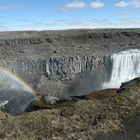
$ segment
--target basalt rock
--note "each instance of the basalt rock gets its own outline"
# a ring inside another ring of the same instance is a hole
[[[140,77],[136,77],[138,78],[133,79],[130,81],[122,83],[119,90],[118,91],[118,92],[122,92],[121,91],[129,88],[134,85],[137,85],[140,81]]]

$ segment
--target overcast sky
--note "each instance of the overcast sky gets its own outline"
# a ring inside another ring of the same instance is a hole
[[[123,0],[125,1],[117,0],[0,0],[0,31],[23,30],[57,30],[64,29],[87,28],[140,28],[140,0]]]

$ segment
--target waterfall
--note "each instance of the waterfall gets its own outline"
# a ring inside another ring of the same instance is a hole
[[[110,58],[112,63],[112,72],[110,78],[111,79],[107,82],[103,84],[103,89],[106,88],[119,88],[122,82],[126,82],[127,81],[132,80],[132,79],[140,76],[140,50],[138,49],[130,49],[132,50],[128,50],[113,54]]]

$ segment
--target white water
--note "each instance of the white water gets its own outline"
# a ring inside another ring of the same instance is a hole
[[[9,101],[4,101],[0,103],[0,108],[1,108],[7,104],[8,104]]]
[[[125,82],[133,79],[140,76],[140,50],[138,49],[132,49],[134,50],[121,51],[123,52],[116,53],[111,56],[111,59],[113,63],[112,72],[110,79],[108,83],[104,83],[103,86],[103,88],[119,88],[122,82]]]

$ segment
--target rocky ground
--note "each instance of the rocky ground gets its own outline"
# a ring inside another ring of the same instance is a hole
[[[17,116],[11,116],[6,113],[0,112],[0,139],[5,140],[16,140],[14,139],[23,140],[25,139],[30,140],[125,140],[123,139],[132,140],[136,140],[140,139],[140,130],[139,132],[140,126],[139,127],[140,119],[140,78],[138,78],[133,80],[128,83],[123,84],[119,90],[107,90],[99,92],[92,94],[87,95],[83,100],[80,100],[71,106],[64,106],[58,109],[56,108],[50,109],[46,109],[34,112],[27,113],[23,115]]]
[[[103,56],[106,54],[111,54],[115,52],[121,51],[125,49],[132,48],[136,48],[140,47],[139,45],[140,29],[100,29],[96,30],[90,29],[84,29],[82,30],[73,30],[51,31],[39,31],[41,32],[33,31],[11,32],[1,32],[0,35],[0,44],[1,48],[0,55],[1,58],[5,57],[6,58],[13,57],[11,58],[20,57],[28,57],[30,58],[34,56],[41,58],[53,56],[57,57],[57,56],[61,57],[70,55],[71,56],[90,56],[88,55],[95,56]],[[7,49],[10,51],[5,51]]]

